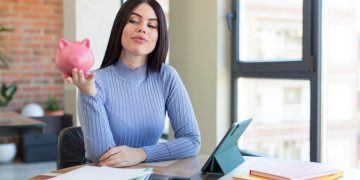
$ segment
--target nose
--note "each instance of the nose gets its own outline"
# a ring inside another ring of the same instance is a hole
[[[137,32],[142,33],[146,33],[145,30],[140,29],[139,28]]]
[[[140,33],[144,33],[145,35],[146,31],[147,33],[146,26],[147,28],[146,23],[142,22],[143,23],[140,23],[137,29],[137,32]]]

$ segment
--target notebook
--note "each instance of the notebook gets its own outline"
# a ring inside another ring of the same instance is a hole
[[[240,174],[233,176],[233,179],[236,180],[271,180],[273,179],[258,176],[246,174]],[[338,171],[337,173],[330,175],[323,176],[315,178],[311,178],[310,180],[334,180],[339,178],[343,176],[344,174],[344,172],[342,171]]]
[[[250,175],[253,175],[266,178],[282,180],[295,180],[306,179],[319,178],[319,177],[332,175],[340,172],[340,170],[329,167],[323,164],[310,162],[291,160],[274,160],[267,163],[261,166],[250,168]]]

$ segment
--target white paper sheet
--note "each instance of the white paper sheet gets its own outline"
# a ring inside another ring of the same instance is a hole
[[[77,179],[96,180],[106,180],[131,179],[150,174],[153,172],[151,171],[147,171],[146,172],[144,168],[139,169],[119,168],[104,167],[88,166],[84,166],[84,167],[77,169],[56,177],[51,179],[58,180],[73,180]]]

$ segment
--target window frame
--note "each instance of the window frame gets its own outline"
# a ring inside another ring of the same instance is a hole
[[[231,84],[231,115],[232,123],[238,121],[237,102],[237,79],[241,77],[262,78],[294,79],[310,80],[310,161],[317,162],[321,161],[321,137],[322,131],[321,124],[321,32],[322,0],[303,0],[303,22],[302,61],[296,61],[260,62],[247,62],[239,60],[240,54],[239,50],[240,42],[240,24],[239,20],[240,14],[240,0],[233,0],[233,9],[231,21],[232,41]]]

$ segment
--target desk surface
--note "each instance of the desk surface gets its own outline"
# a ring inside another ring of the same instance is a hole
[[[184,159],[176,161],[167,165],[161,165],[155,164],[151,165],[154,170],[154,174],[161,175],[154,179],[168,179],[168,177],[182,177],[194,179],[214,179],[231,180],[232,176],[236,175],[240,173],[245,174],[243,173],[248,173],[250,168],[256,166],[256,164],[262,164],[267,161],[271,160],[277,160],[273,158],[259,157],[245,157],[245,162],[226,175],[221,177],[217,176],[210,176],[201,174],[201,168],[206,161],[208,157],[207,155],[200,155],[193,157]],[[69,168],[62,169],[48,173],[33,177],[32,180],[37,180],[48,179],[76,169],[81,167],[85,165],[79,165],[81,166],[76,166]],[[349,180],[358,179],[360,176],[360,169],[351,168],[353,169],[344,169],[344,176],[341,180]],[[147,164],[141,164],[131,167],[136,168],[140,168],[149,167],[150,162]]]
[[[152,163],[140,164],[133,166],[130,167],[133,168],[146,168],[150,166],[153,167],[154,174],[160,175],[163,177],[155,179],[169,179],[166,177],[191,177],[201,175],[200,173],[199,173],[203,164],[205,164],[206,160],[207,160],[208,156],[202,155],[192,157],[175,161],[172,163],[168,163],[164,165],[157,165],[157,163]],[[48,179],[53,177],[79,168],[85,166],[83,165],[78,165],[80,166],[76,166],[55,171],[30,178],[33,180],[39,180]],[[200,178],[196,178],[194,179],[198,179]]]
[[[45,125],[45,123],[29,118],[23,116],[17,113],[10,111],[0,111],[0,128],[25,128],[40,127],[44,127]]]

